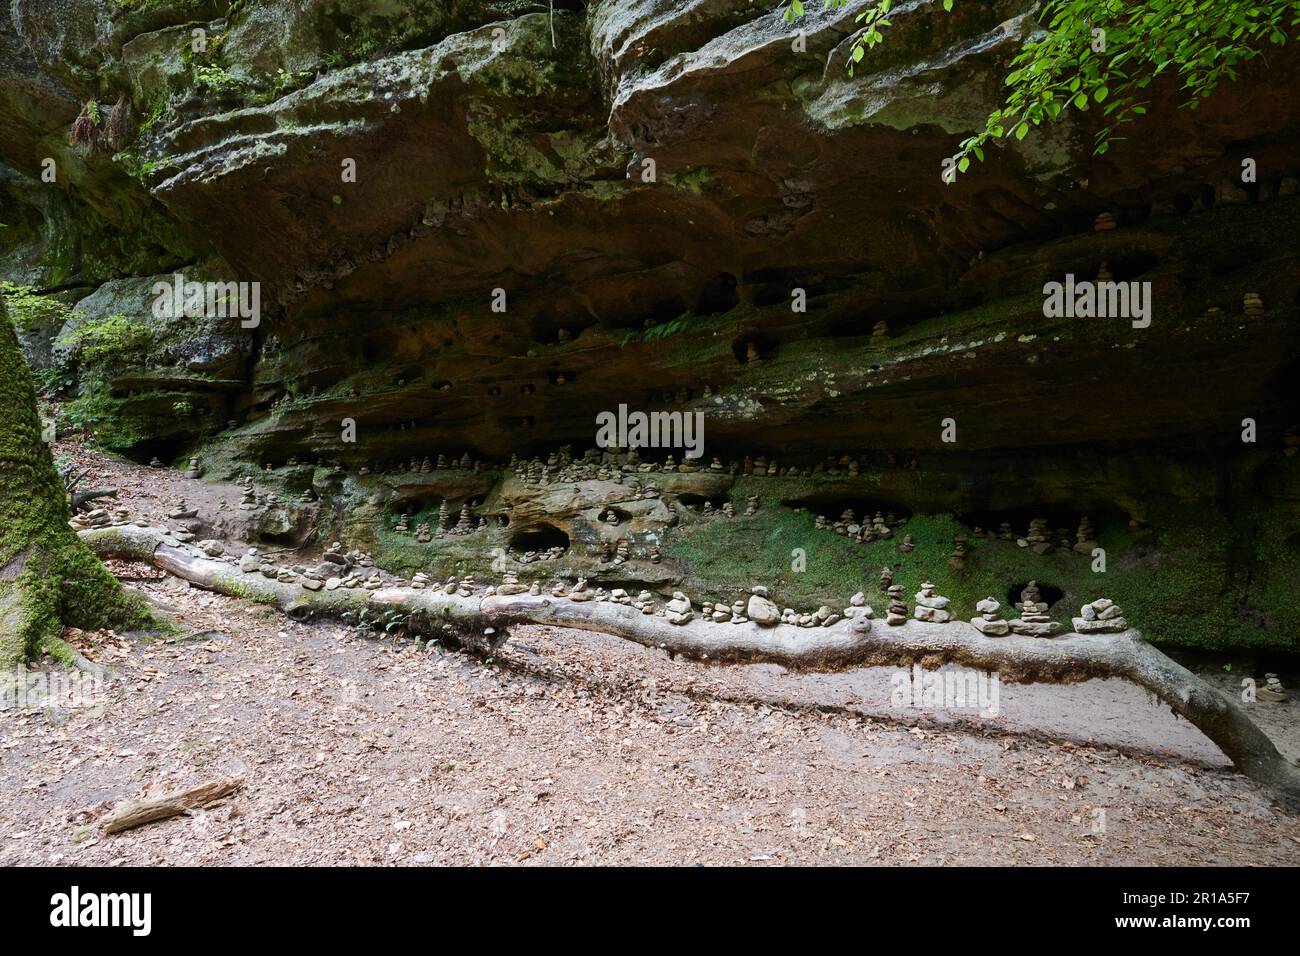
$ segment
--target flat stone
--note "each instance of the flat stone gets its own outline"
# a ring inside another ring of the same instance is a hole
[[[762,626],[774,626],[780,622],[780,612],[776,605],[767,597],[755,593],[749,598],[746,608],[746,615],[749,619]]]
[[[1089,620],[1082,618],[1074,618],[1072,622],[1074,631],[1081,634],[1098,633],[1119,633],[1128,629],[1127,621],[1122,617],[1103,620]]]
[[[917,620],[932,623],[942,624],[953,620],[953,615],[950,611],[940,608],[921,606],[914,609],[914,616]]]
[[[1004,636],[1010,633],[1010,624],[1004,620],[1000,620],[988,621],[981,617],[972,619],[971,622],[974,627],[986,636]]]
[[[1050,637],[1061,632],[1063,627],[1060,623],[1052,621],[1044,622],[1031,622],[1018,619],[1010,621],[1010,626],[1013,632],[1019,635],[1037,637]]]

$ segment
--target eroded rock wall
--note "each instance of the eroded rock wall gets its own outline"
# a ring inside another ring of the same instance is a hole
[[[1292,390],[1297,361],[1300,61],[1291,46],[1273,52],[1196,111],[1179,110],[1175,83],[1153,86],[1151,112],[1102,158],[1090,155],[1096,118],[1082,113],[989,151],[988,161],[947,186],[940,163],[998,102],[1007,61],[1036,28],[1033,3],[898,3],[889,37],[851,78],[842,69],[854,10],[811,12],[800,45],[771,7],[732,0],[559,2],[423,3],[293,2],[17,0],[0,23],[0,192],[6,202],[0,244],[5,279],[61,290],[89,322],[120,315],[149,327],[148,347],[95,359],[34,340],[28,353],[47,365],[65,355],[79,378],[86,423],[134,456],[175,458],[199,448],[217,472],[315,458],[381,474],[414,456],[467,453],[491,462],[593,444],[595,414],[619,407],[705,413],[707,455],[767,455],[800,466],[850,452],[876,469],[841,497],[889,497],[916,514],[975,516],[1057,508],[1170,531],[1199,507],[1223,526],[1205,545],[1214,601],[1240,604],[1240,587],[1259,586],[1262,563],[1293,567],[1300,532],[1293,462],[1283,444],[1300,422]],[[262,283],[264,311],[259,325],[156,323],[147,289],[176,273]],[[1045,317],[1042,288],[1068,274],[1152,283],[1151,323]],[[121,102],[130,116],[119,142],[98,125],[93,148],[69,146],[73,123],[91,102],[105,118]],[[386,533],[401,492],[371,488],[354,534]],[[563,511],[554,522],[581,543],[585,518]],[[1264,314],[1243,315],[1245,293],[1261,295]],[[1258,182],[1241,183],[1242,158],[1256,160]],[[1241,443],[1244,418],[1257,422],[1258,443]],[[943,420],[956,421],[957,442],[941,441]],[[1114,216],[1117,230],[1093,231],[1099,214]],[[341,441],[343,420],[356,421],[356,443]],[[44,159],[56,162],[57,182],[41,181]]]

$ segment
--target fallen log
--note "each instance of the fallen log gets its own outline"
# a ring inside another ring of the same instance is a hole
[[[1151,691],[1215,743],[1240,772],[1278,791],[1291,805],[1300,807],[1300,767],[1283,755],[1240,705],[1145,641],[1135,629],[1115,634],[1065,634],[1049,639],[1019,636],[987,637],[965,622],[934,624],[913,620],[897,627],[878,621],[844,620],[830,627],[713,623],[696,618],[680,626],[622,604],[528,595],[458,597],[429,589],[393,588],[310,591],[295,583],[282,582],[207,556],[161,529],[124,526],[85,530],[80,535],[101,558],[116,557],[144,561],[206,589],[275,605],[297,620],[361,610],[402,610],[414,631],[434,635],[451,632],[471,643],[500,643],[512,625],[527,623],[572,627],[617,636],[674,654],[711,662],[776,663],[793,669],[822,670],[919,663],[931,669],[949,662],[996,672],[1003,681],[1071,683],[1094,678],[1119,677]]]
[[[101,821],[103,835],[108,835],[181,814],[193,809],[209,804],[238,790],[243,784],[243,778],[226,778],[212,781],[184,790],[147,798],[127,800],[111,810]]]
[[[74,513],[83,509],[91,502],[98,499],[108,497],[116,499],[118,495],[118,489],[112,488],[104,488],[76,492],[72,492],[70,506]]]

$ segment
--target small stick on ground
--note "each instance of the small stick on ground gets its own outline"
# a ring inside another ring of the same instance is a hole
[[[208,782],[186,790],[149,798],[128,800],[118,805],[105,816],[101,823],[104,836],[184,813],[194,808],[203,806],[228,795],[239,789],[244,783],[243,778],[228,778]]]

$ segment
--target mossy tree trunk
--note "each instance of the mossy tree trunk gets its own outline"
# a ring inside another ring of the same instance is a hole
[[[0,669],[12,669],[32,658],[44,644],[57,642],[65,625],[83,628],[111,627],[121,629],[144,627],[152,620],[140,600],[127,593],[71,528],[64,487],[42,435],[33,380],[0,297]]]

